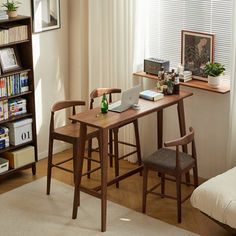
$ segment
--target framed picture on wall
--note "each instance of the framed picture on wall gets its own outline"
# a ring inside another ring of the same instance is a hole
[[[60,19],[60,0],[31,0],[32,2],[32,10],[33,28],[33,32],[36,33],[60,28],[61,24]]]
[[[0,58],[1,68],[3,73],[6,72],[21,68],[17,59],[17,57],[14,48],[8,47],[10,48],[6,48],[0,49]]]
[[[193,78],[196,79],[207,81],[207,79],[205,75],[204,74],[204,68],[207,62],[213,62],[214,54],[214,35],[205,33],[195,32],[182,30],[181,45],[181,62],[184,67],[184,70],[192,71]]]

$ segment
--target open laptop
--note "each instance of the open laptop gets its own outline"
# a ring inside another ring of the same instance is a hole
[[[122,92],[122,95],[121,100],[118,101],[113,103],[109,104],[108,109],[110,111],[119,112],[119,113],[124,111],[132,107],[136,104],[138,104],[139,98],[139,94],[141,90],[141,86],[139,85]]]

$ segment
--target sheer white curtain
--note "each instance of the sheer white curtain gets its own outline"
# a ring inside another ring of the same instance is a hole
[[[132,31],[133,18],[132,14],[133,0],[89,0],[89,90],[102,86],[105,87],[118,87],[125,89],[132,86]]]
[[[231,61],[231,77],[230,106],[230,112],[229,131],[228,148],[227,163],[227,167],[229,168],[235,166],[236,166],[236,80],[235,82],[236,76],[236,1],[234,1],[233,4],[233,37]]]
[[[133,4],[134,0],[89,0],[89,91],[91,91],[95,88],[102,87],[116,87],[124,90],[133,86],[132,72],[133,60]],[[133,130],[131,127],[127,127],[119,133],[120,138],[133,142]],[[136,156],[127,158],[132,162],[136,162]],[[128,147],[125,152],[129,151]]]

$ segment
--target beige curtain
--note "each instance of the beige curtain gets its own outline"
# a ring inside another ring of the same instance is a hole
[[[124,90],[133,86],[132,70],[133,64],[133,12],[133,0],[89,0],[89,76],[89,91],[91,91],[95,88],[100,87],[117,87]],[[127,141],[133,141],[133,130],[131,127],[126,128],[119,132],[120,138]],[[136,157],[134,156],[129,158],[129,161],[134,162],[136,161]],[[119,151],[124,152],[129,151],[129,149]]]

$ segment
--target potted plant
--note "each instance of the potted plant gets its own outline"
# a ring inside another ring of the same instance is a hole
[[[7,2],[2,4],[2,7],[5,7],[7,9],[7,13],[9,17],[16,17],[17,15],[17,10],[19,6],[21,3],[17,1],[11,0],[13,1],[7,0]]]
[[[210,62],[206,64],[204,68],[204,74],[208,76],[208,83],[210,87],[218,87],[220,84],[220,77],[224,72],[225,70],[224,65],[223,65],[220,63],[210,63]]]

